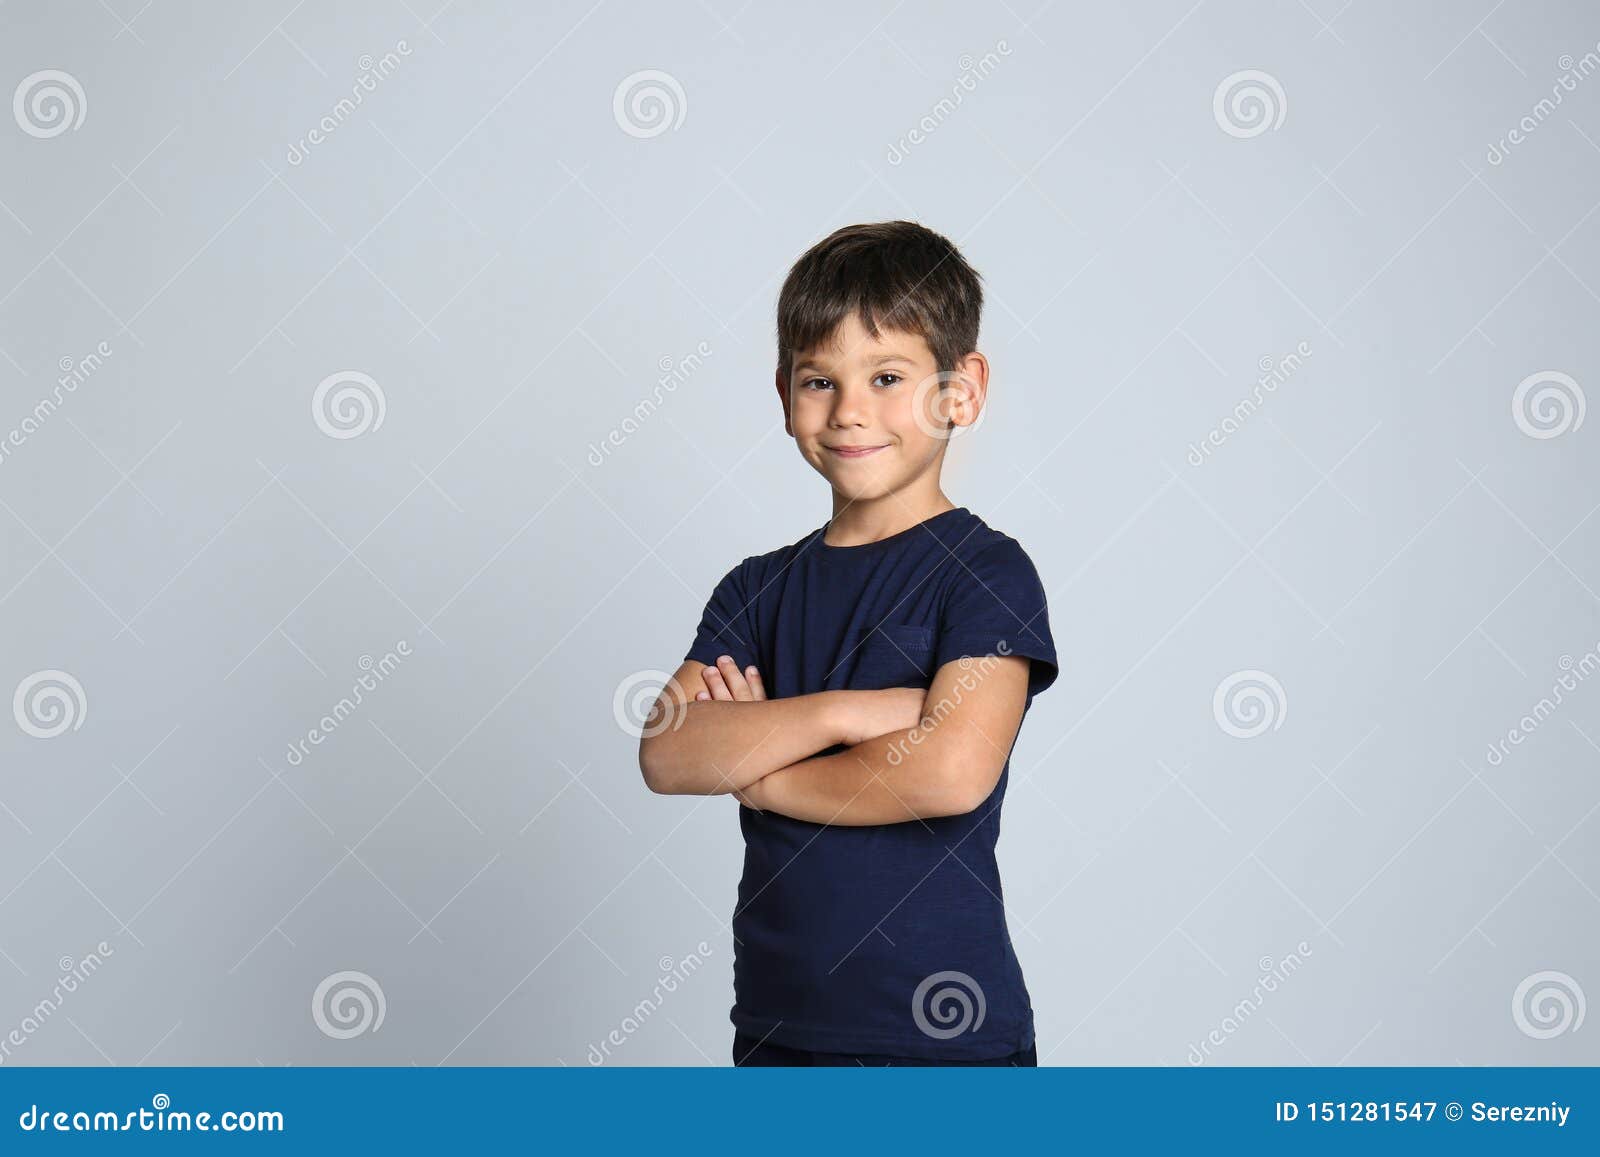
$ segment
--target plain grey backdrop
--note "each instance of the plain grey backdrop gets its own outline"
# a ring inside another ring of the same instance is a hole
[[[1009,922],[1035,1003],[1041,1064],[1576,1064],[1600,1062],[1585,995],[1600,992],[1600,517],[1600,419],[1583,412],[1600,379],[1600,14],[1573,3],[837,4],[179,3],[85,2],[0,8],[0,429],[0,975],[4,1064],[727,1064],[732,911],[742,854],[734,800],[653,797],[635,765],[640,691],[679,663],[713,583],[737,560],[798,539],[829,516],[829,492],[785,438],[772,385],[775,294],[791,261],[843,223],[906,217],[949,235],[986,279],[990,410],[949,452],[945,492],[1025,544],[1045,580],[1063,670],[1016,743],[1000,853]]]

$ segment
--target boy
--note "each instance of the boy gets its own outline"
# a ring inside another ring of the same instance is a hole
[[[1033,699],[1058,673],[1043,586],[1022,546],[943,494],[939,477],[950,432],[974,424],[987,396],[988,364],[976,345],[983,297],[978,276],[948,240],[910,221],[843,227],[801,256],[778,298],[778,389],[787,434],[832,488],[832,518],[799,542],[740,562],[715,587],[687,657],[660,694],[641,743],[640,764],[649,788],[663,794],[734,794],[747,850],[734,918],[735,1065],[1037,1065],[1032,1008],[1007,929],[994,851],[1012,744]]]

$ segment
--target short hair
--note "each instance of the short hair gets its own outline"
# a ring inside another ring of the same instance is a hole
[[[778,368],[787,377],[795,355],[825,342],[845,318],[854,313],[868,332],[878,339],[880,327],[916,333],[926,341],[940,371],[951,371],[959,360],[977,348],[983,296],[980,277],[950,240],[916,222],[897,220],[841,227],[803,254],[791,269],[780,292],[777,314]]]

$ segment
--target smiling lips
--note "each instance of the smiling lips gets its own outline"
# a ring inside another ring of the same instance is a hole
[[[841,458],[849,459],[864,458],[882,449],[886,448],[886,444],[875,446],[827,446],[829,450]]]

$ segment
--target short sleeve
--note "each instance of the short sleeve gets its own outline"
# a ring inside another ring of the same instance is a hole
[[[1005,654],[1030,658],[1028,700],[1052,685],[1060,671],[1048,617],[1047,597],[1034,564],[1016,540],[1007,538],[981,552],[955,574],[953,587],[941,612],[935,667],[961,658]]]
[[[745,566],[741,563],[730,570],[718,583],[706,605],[694,640],[684,658],[713,666],[722,654],[730,655],[741,669],[751,665],[760,666],[755,649],[755,636],[749,625],[751,618],[751,601],[746,595],[744,582]]]

